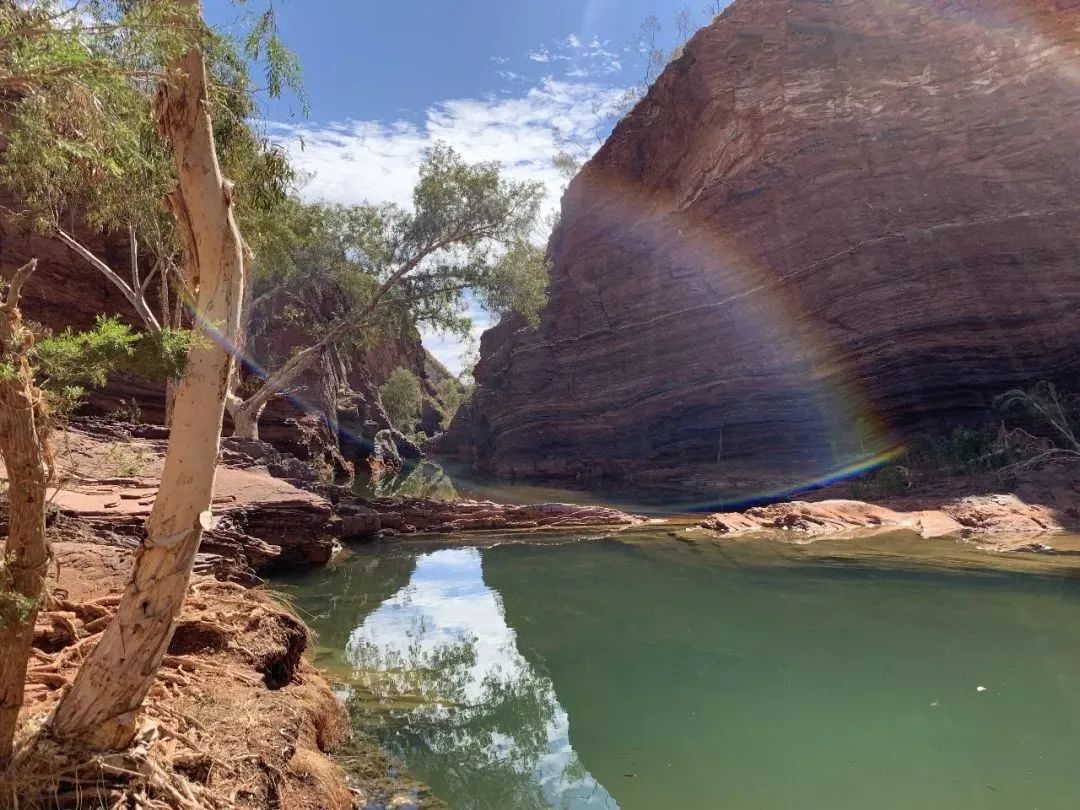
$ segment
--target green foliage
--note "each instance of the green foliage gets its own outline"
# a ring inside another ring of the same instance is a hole
[[[465,386],[456,378],[448,377],[440,382],[436,387],[438,403],[443,416],[442,427],[447,428],[466,399],[467,393]]]
[[[974,428],[961,426],[955,428],[947,435],[925,436],[914,442],[908,452],[907,461],[910,467],[925,475],[970,475],[994,470],[1006,465],[1013,460],[999,441],[997,427]]]
[[[404,433],[411,433],[419,417],[422,405],[422,390],[419,379],[410,371],[402,366],[394,370],[386,381],[379,389],[380,397],[391,423]]]
[[[110,413],[111,418],[123,422],[138,424],[143,421],[141,408],[136,400],[132,399],[121,399],[118,404]]]
[[[0,626],[5,628],[25,624],[39,607],[41,599],[28,597],[14,590],[9,569],[14,562],[12,555],[3,555],[0,559]],[[5,493],[3,506],[7,506],[7,493]]]
[[[925,435],[911,442],[902,466],[886,467],[852,485],[856,497],[874,498],[898,494],[914,482],[926,483],[942,477],[1008,473],[1036,466],[1050,460],[1080,458],[1080,446],[1075,432],[1080,421],[1080,397],[1059,392],[1051,383],[1042,381],[1027,389],[1013,389],[998,397],[994,406],[1007,414],[1021,414],[1020,424],[1009,426],[1004,422],[979,426],[957,426],[945,435]]]
[[[462,336],[469,334],[468,294],[493,313],[520,312],[534,323],[544,303],[547,278],[543,252],[528,243],[536,227],[542,189],[538,184],[508,182],[496,163],[468,163],[442,143],[426,154],[410,211],[392,204],[331,205],[306,204],[294,199],[282,205],[264,232],[264,249],[256,259],[254,331],[285,326],[302,332],[313,342],[345,322],[349,325],[337,342],[363,349],[423,325]]]
[[[40,600],[32,598],[6,588],[0,588],[0,627],[10,627],[25,624],[31,616],[40,607]]]
[[[539,325],[540,314],[547,300],[548,265],[544,249],[527,242],[518,242],[493,264],[488,283],[479,289],[481,300],[489,311],[500,314],[516,312],[522,315],[532,327]]]
[[[103,465],[108,474],[124,477],[142,477],[154,455],[148,449],[123,443],[112,443],[103,460]],[[123,421],[137,422],[142,420],[129,418]]]
[[[890,465],[877,470],[865,477],[852,482],[852,494],[856,499],[871,501],[903,494],[910,486],[910,473],[907,468],[897,465]]]
[[[243,47],[249,58],[265,63],[271,96],[289,89],[300,95],[299,72],[295,58],[281,44],[271,10],[251,30],[243,44],[206,28],[190,8],[180,8],[170,0],[99,0],[65,9],[52,2],[30,2],[23,11],[0,6],[0,45],[6,31],[15,45],[15,56],[0,54],[0,88],[7,74],[17,74],[30,91],[7,101],[12,123],[0,179],[20,201],[19,219],[46,233],[68,224],[71,211],[93,230],[134,230],[142,246],[156,258],[178,263],[180,246],[175,224],[162,202],[175,183],[171,152],[157,130],[152,109],[155,89],[167,62],[200,40],[207,57],[215,141],[224,173],[236,183],[235,207],[239,225],[256,251],[261,251],[277,207],[286,203],[296,178],[284,152],[256,131],[250,122],[258,117]]]
[[[108,376],[122,360],[132,356],[142,337],[116,318],[98,316],[94,329],[84,332],[73,332],[70,328],[59,334],[40,340],[32,350],[31,361],[43,379],[42,385],[91,385],[98,388],[106,384]]]
[[[110,374],[125,360],[132,356],[141,336],[117,319],[98,316],[94,329],[84,332],[73,332],[70,328],[61,333],[38,341],[31,351],[30,360],[39,386],[44,392],[51,412],[58,416],[67,415],[79,405],[86,393],[85,386],[100,387],[105,385]]]
[[[135,350],[123,365],[123,370],[130,372],[147,379],[160,379],[165,378],[178,379],[182,377],[186,364],[188,352],[196,333],[186,329],[174,329],[166,327],[158,331],[144,333],[136,345]]]

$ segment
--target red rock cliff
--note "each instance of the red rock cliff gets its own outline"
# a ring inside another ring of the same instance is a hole
[[[484,335],[476,395],[441,446],[502,475],[732,478],[748,469],[778,472],[792,480],[812,479],[872,455],[909,430],[944,425],[986,408],[996,393],[1043,378],[1080,391],[1080,34],[1080,2],[1073,0],[739,0],[694,38],[566,190],[560,226],[552,238],[550,300],[536,332],[511,320]]]

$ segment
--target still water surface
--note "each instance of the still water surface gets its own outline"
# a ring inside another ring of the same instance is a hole
[[[454,808],[809,808],[1072,809],[1080,806],[1080,589],[1069,577],[873,567],[823,559],[802,560],[781,544],[692,547],[655,531],[650,535],[578,542],[510,543],[481,548],[406,544],[355,549],[328,569],[294,576],[279,583],[319,634],[318,663],[349,687],[353,720]]]

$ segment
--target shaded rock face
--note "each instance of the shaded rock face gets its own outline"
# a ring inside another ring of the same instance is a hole
[[[942,427],[987,409],[994,396],[1013,386],[1049,378],[1065,389],[1079,389],[1080,197],[1080,4],[1072,0],[738,0],[711,25],[696,35],[568,188],[551,246],[550,300],[537,331],[511,319],[483,336],[477,393],[439,447],[504,476],[577,478],[694,476],[719,481],[751,468],[804,482],[871,457],[911,431]]]
[[[438,383],[448,374],[424,349],[416,332],[377,345],[364,352],[328,352],[287,396],[272,401],[260,422],[260,435],[281,450],[307,460],[320,459],[339,469],[344,460],[367,459],[376,431],[392,427],[379,400],[378,388],[398,366],[406,367],[421,379],[426,397],[423,429],[432,434],[440,427],[441,414],[432,407]],[[143,328],[124,296],[106,279],[58,240],[47,238],[0,216],[0,276],[6,277],[31,258],[37,258],[40,265],[25,287],[22,308],[27,317],[53,331],[89,329],[98,315],[116,316],[138,329]],[[164,382],[117,373],[104,389],[91,391],[84,412],[95,415],[115,415],[160,424],[164,423],[165,399]],[[275,328],[252,338],[249,354],[260,366],[270,359],[286,357],[301,343],[299,334]],[[126,235],[98,234],[75,228],[86,245],[124,275],[130,265]],[[18,204],[0,188],[0,208],[18,210]],[[156,285],[151,286],[151,303],[157,312]],[[339,431],[344,459],[336,450]]]

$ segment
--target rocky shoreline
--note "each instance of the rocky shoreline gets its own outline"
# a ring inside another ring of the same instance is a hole
[[[606,507],[549,503],[523,505],[397,497],[361,498],[345,487],[317,482],[309,466],[263,442],[225,440],[214,500],[214,518],[196,561],[196,575],[176,639],[146,711],[150,721],[193,743],[203,757],[237,758],[245,764],[217,770],[192,770],[199,776],[193,789],[244,790],[238,805],[343,808],[375,802],[430,800],[424,789],[390,766],[372,744],[354,740],[350,754],[366,761],[360,784],[350,784],[329,755],[346,737],[343,710],[322,674],[303,658],[310,636],[302,621],[255,586],[274,571],[328,563],[343,542],[450,533],[637,527],[654,521]],[[58,564],[49,605],[39,620],[27,717],[46,714],[116,605],[155,496],[167,437],[160,427],[84,419],[56,437],[59,484],[51,494],[50,530]],[[852,499],[842,486],[806,498],[695,518],[695,530],[721,536],[776,537],[799,544],[903,531],[926,538],[955,537],[973,540],[978,551],[1080,554],[1080,540],[1067,533],[1080,528],[1080,471],[1057,467],[1028,475],[1004,493],[991,491],[998,481],[956,481],[941,491],[909,492],[878,505]],[[290,743],[264,751],[240,750],[249,742],[230,733],[241,715],[283,730]],[[184,764],[194,755],[172,747],[166,753]],[[205,682],[214,682],[212,706],[203,698]],[[688,526],[688,517],[671,517],[671,527]],[[646,536],[626,535],[636,543]]]
[[[260,584],[262,575],[278,570],[328,563],[339,544],[423,532],[438,533],[502,530],[550,529],[593,526],[634,526],[647,519],[605,507],[550,503],[511,506],[487,501],[441,501],[419,498],[360,498],[345,486],[317,482],[309,466],[261,441],[225,439],[217,475],[211,528],[204,534],[196,569],[248,585]],[[58,514],[81,522],[118,545],[135,547],[141,539],[143,525],[152,508],[168,433],[159,427],[88,419],[73,424],[59,442],[58,463],[63,481],[49,494]]]
[[[1059,464],[1026,473],[1023,478],[1006,481],[990,476],[952,479],[937,485],[882,498],[876,504],[850,498],[851,486],[832,487],[806,499],[778,502],[734,512],[715,512],[698,524],[701,528],[725,535],[748,535],[781,532],[793,542],[810,542],[819,537],[863,536],[883,531],[908,530],[925,538],[954,537],[974,541],[979,548],[991,552],[1080,553],[1080,472],[1075,465]]]

